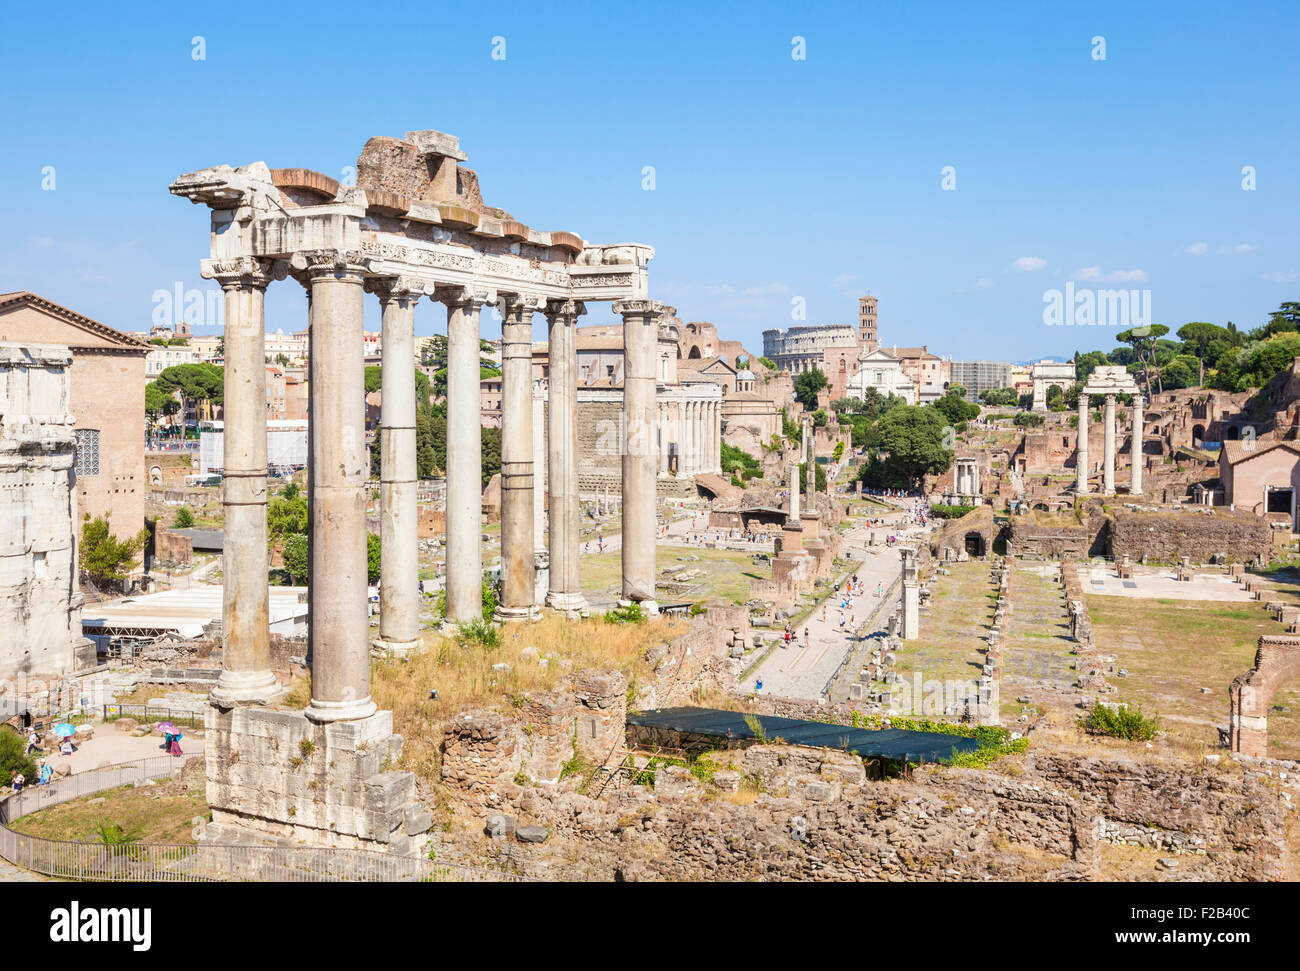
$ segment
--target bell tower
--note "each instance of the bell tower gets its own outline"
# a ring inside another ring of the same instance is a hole
[[[877,315],[877,298],[868,294],[859,298],[859,331],[864,351],[869,353],[875,350],[878,346]]]

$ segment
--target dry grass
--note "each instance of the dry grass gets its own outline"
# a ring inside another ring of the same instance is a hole
[[[409,659],[376,661],[372,670],[372,695],[380,708],[394,711],[394,730],[405,739],[401,768],[409,769],[427,782],[438,783],[440,764],[440,747],[447,724],[458,713],[476,708],[508,709],[528,693],[549,691],[569,672],[584,669],[617,669],[626,674],[632,687],[653,677],[644,658],[646,647],[670,640],[685,629],[685,623],[662,618],[640,624],[621,626],[597,620],[573,621],[551,616],[538,623],[504,626],[501,646],[489,649],[472,642],[430,633],[425,634],[425,652]],[[521,650],[532,646],[549,662],[544,666],[520,657]],[[492,670],[497,663],[509,664],[509,670]]]
[[[1122,700],[1140,703],[1148,714],[1160,714],[1169,744],[1184,748],[1189,756],[1217,743],[1216,727],[1228,722],[1228,687],[1233,677],[1253,666],[1259,635],[1284,633],[1284,627],[1257,603],[1229,604],[1215,602],[1146,600],[1086,594],[1099,650],[1117,655],[1117,665],[1128,670],[1128,678],[1112,677]],[[1300,752],[1300,681],[1282,685],[1272,703],[1290,709],[1286,712],[1269,712],[1269,756],[1276,758],[1295,758]]]

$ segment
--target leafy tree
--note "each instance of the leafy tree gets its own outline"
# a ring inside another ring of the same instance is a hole
[[[143,529],[135,536],[126,540],[118,540],[113,534],[108,516],[99,516],[92,519],[87,512],[84,518],[79,556],[80,567],[98,584],[124,581],[148,539],[148,529]]]
[[[1279,333],[1300,331],[1300,303],[1290,302],[1285,302],[1280,305],[1279,309],[1271,314],[1269,323],[1251,332],[1249,336],[1254,340],[1264,340]]]
[[[1014,388],[1002,388],[988,389],[981,393],[980,399],[983,404],[994,407],[1003,407],[1014,406],[1017,402],[1018,397]]]
[[[189,507],[183,505],[177,512],[174,521],[175,528],[190,528],[194,526],[195,520],[192,512]]]
[[[721,446],[721,465],[723,473],[733,478],[737,477],[746,482],[755,477],[761,477],[761,469],[760,464],[756,458],[743,450],[723,442]]]
[[[814,427],[825,427],[828,423],[828,417],[826,411],[822,409],[818,409],[813,416],[813,421]]]
[[[15,770],[23,774],[27,785],[34,785],[38,778],[38,768],[35,761],[25,753],[27,743],[24,736],[6,726],[0,725],[0,784],[8,786]]]
[[[828,385],[828,381],[824,373],[815,368],[801,373],[794,378],[794,396],[808,412],[817,408],[817,393]]]
[[[818,492],[825,492],[827,487],[827,481],[824,469],[819,465],[815,464],[815,484]],[[806,494],[807,472],[807,462],[799,464],[799,483],[801,492]]]
[[[373,533],[367,533],[367,573],[368,583],[373,584],[379,581],[381,573],[381,540],[379,536]]]
[[[1081,383],[1086,383],[1087,379],[1097,367],[1108,363],[1108,358],[1106,354],[1100,351],[1091,351],[1081,354],[1076,352],[1075,358],[1076,380]]]
[[[1183,341],[1187,351],[1198,359],[1197,385],[1203,385],[1206,359],[1212,348],[1227,347],[1228,334],[1226,329],[1207,322],[1193,322],[1186,324],[1177,331],[1177,335]]]
[[[481,434],[482,474],[481,488],[485,488],[492,477],[500,471],[501,465],[501,427],[481,427]]]
[[[1115,336],[1117,341],[1130,345],[1143,373],[1147,396],[1151,396],[1151,370],[1157,341],[1170,332],[1166,325],[1155,324],[1122,331]],[[1157,367],[1156,376],[1158,390],[1163,390],[1158,369]]]
[[[966,401],[959,385],[949,388],[943,397],[934,402],[933,407],[941,412],[947,423],[955,424],[978,416],[980,410],[978,405]]]
[[[278,497],[270,501],[267,508],[268,537],[272,545],[283,543],[290,535],[307,533],[308,507],[306,496],[296,490],[292,497],[286,498],[284,492]]]
[[[873,453],[860,476],[864,483],[874,488],[914,487],[928,474],[941,474],[951,465],[954,453],[945,443],[952,439],[943,412],[936,407],[900,405],[885,413],[879,420],[879,455]]]
[[[286,538],[282,551],[282,557],[285,570],[289,573],[291,585],[300,585],[308,580],[310,560],[309,537],[304,533],[290,535]]]
[[[372,365],[365,367],[364,374],[364,388],[366,395],[381,389],[382,384],[382,366]]]
[[[774,360],[766,356],[761,356],[758,360],[761,365],[771,371],[778,371],[779,369]]]
[[[1061,387],[1057,385],[1052,385],[1048,387],[1045,397],[1045,402],[1048,408],[1053,411],[1059,411],[1064,408],[1063,397],[1063,391]]]
[[[291,479],[285,485],[282,489],[280,494],[283,499],[290,500],[295,499],[300,493],[300,488],[296,482]]]

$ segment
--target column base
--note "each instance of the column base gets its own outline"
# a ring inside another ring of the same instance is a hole
[[[220,708],[227,709],[248,705],[268,705],[277,702],[287,693],[287,689],[279,684],[270,671],[235,672],[223,670],[209,696],[210,703]]]
[[[546,605],[555,610],[570,613],[577,613],[587,609],[588,605],[584,595],[580,593],[569,593],[554,591],[549,591],[546,598]]]
[[[540,618],[540,611],[534,604],[524,607],[510,607],[498,606],[494,618],[504,623],[527,621],[533,621]]]
[[[408,640],[397,640],[380,636],[371,641],[372,651],[376,651],[384,656],[395,657],[407,657],[423,652],[423,641],[419,638]]]
[[[649,617],[657,617],[660,613],[657,601],[650,599],[638,601],[634,601],[626,599],[621,599],[617,602],[619,607],[627,607],[634,603],[638,604],[645,615]]]
[[[375,714],[378,708],[368,695],[365,699],[341,702],[330,702],[313,699],[303,713],[312,722],[323,723],[357,720],[367,718]]]

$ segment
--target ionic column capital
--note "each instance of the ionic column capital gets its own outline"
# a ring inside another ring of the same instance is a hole
[[[265,290],[271,282],[286,279],[288,266],[284,260],[269,260],[246,256],[227,259],[204,259],[200,261],[200,274],[203,279],[216,280],[223,289],[255,288]]]
[[[546,300],[539,296],[523,294],[501,294],[497,302],[504,324],[526,323],[533,313],[543,310],[546,305]]]
[[[573,320],[586,313],[585,303],[578,300],[568,299],[570,300],[550,300],[546,302],[545,314],[549,322],[554,322],[557,318]]]
[[[663,316],[676,317],[676,308],[664,304],[660,302],[647,299],[627,299],[614,302],[611,309],[615,313],[625,317],[632,316],[654,319]]]
[[[404,302],[408,301],[413,305],[423,296],[433,296],[436,288],[432,282],[409,276],[384,276],[382,277],[367,277],[364,284],[366,291],[377,295],[382,303],[393,301]]]
[[[328,276],[343,278],[355,277],[359,281],[363,280],[371,262],[370,258],[356,250],[328,249],[315,249],[295,252],[289,262],[293,269],[305,274],[312,280]]]
[[[495,303],[498,298],[495,290],[477,286],[446,286],[437,288],[433,298],[443,303],[449,308],[469,309],[476,311],[486,304]]]

